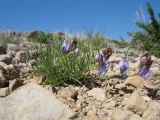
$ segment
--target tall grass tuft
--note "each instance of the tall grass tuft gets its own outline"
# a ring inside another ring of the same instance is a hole
[[[89,74],[90,68],[94,61],[94,56],[91,51],[92,50],[84,48],[83,43],[79,42],[78,46],[80,50],[78,54],[76,54],[76,55],[72,53],[66,54],[62,53],[60,49],[63,41],[61,40],[55,40],[53,44],[48,44],[42,47],[34,47],[34,48],[38,55],[38,58],[34,66],[32,66],[33,70],[41,75],[45,78],[44,83],[49,84],[62,85],[72,83],[80,83],[80,79],[81,80],[86,77],[86,74]]]

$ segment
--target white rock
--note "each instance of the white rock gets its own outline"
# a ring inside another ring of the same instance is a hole
[[[49,92],[45,89],[38,85],[30,84],[27,85],[22,87],[18,89],[8,96],[4,98],[0,99],[0,108],[2,109],[0,112],[0,114],[1,120],[69,120],[69,116],[70,117],[74,114],[70,110],[56,99],[54,95]]]
[[[156,67],[151,67],[152,74],[155,75],[160,75],[160,68]]]
[[[104,101],[106,98],[105,90],[104,90],[100,88],[94,88],[86,93],[88,93],[88,96],[95,98],[95,99],[100,101]]]
[[[71,99],[75,100],[76,98],[77,100],[77,93],[76,89],[72,86],[67,86],[69,87],[66,87],[63,89],[62,90],[60,93],[62,97],[62,98],[70,100]]]
[[[0,97],[5,97],[9,94],[9,90],[8,87],[4,87],[6,88],[0,88]]]
[[[119,109],[115,109],[115,111],[114,109],[111,116],[111,120],[141,120],[143,119],[139,116],[128,110]]]
[[[125,109],[126,107],[127,109],[140,115],[142,115],[144,111],[148,108],[148,104],[142,96],[141,96],[139,91],[138,90],[132,93],[132,94],[128,99],[126,103]]]
[[[83,120],[102,120],[99,118],[100,117],[94,114],[87,114],[87,116],[85,116]]]
[[[114,109],[116,110],[113,110],[111,117],[112,120],[129,120],[126,118],[129,118],[127,117],[133,114],[131,111],[119,109]]]
[[[160,120],[160,104],[158,102],[154,101],[153,101],[149,104],[149,108],[143,113],[142,118],[145,120]]]

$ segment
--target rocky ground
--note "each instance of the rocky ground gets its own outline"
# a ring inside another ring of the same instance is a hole
[[[74,113],[71,118],[75,120],[160,120],[160,59],[152,56],[153,64],[151,68],[152,74],[149,80],[143,80],[140,76],[134,75],[137,71],[139,57],[133,58],[135,57],[129,57],[129,69],[128,73],[129,77],[124,79],[119,76],[120,72],[117,64],[113,64],[108,73],[109,78],[105,80],[86,81],[84,85],[79,86],[75,86],[71,85],[67,87],[56,87],[49,85],[42,85],[41,84],[42,88],[36,87],[29,87],[33,84],[39,84],[43,78],[37,76],[33,74],[31,69],[25,64],[25,60],[27,55],[26,49],[33,43],[29,42],[24,42],[18,45],[12,44],[8,44],[7,47],[0,46],[0,108],[5,108],[5,114],[2,110],[0,113],[1,119],[6,120],[19,120],[21,117],[24,120],[30,119],[37,120],[47,120],[52,119],[52,104],[57,110],[57,112],[62,113],[59,118],[57,117],[58,120],[62,119],[67,120],[67,118],[63,118],[65,111],[73,112]],[[58,102],[62,102],[71,109],[70,110],[58,109],[59,107],[52,103],[49,99],[54,99],[58,98]],[[121,54],[114,54],[109,60],[120,60],[122,56]],[[12,112],[16,109],[16,106],[26,106],[24,112],[19,112],[24,110],[20,107],[15,111],[19,113]],[[31,115],[34,118],[18,116],[20,113],[24,116],[29,116],[29,112],[36,113]],[[46,112],[38,118],[39,113],[43,113]],[[22,86],[25,86],[20,89],[16,89]],[[4,116],[7,112],[8,117]],[[53,114],[58,116],[56,112]],[[50,118],[43,116],[51,116]],[[48,96],[54,97],[57,98],[51,98]],[[40,90],[41,96],[38,92]],[[45,99],[43,101],[43,94]],[[46,92],[49,91],[50,95]],[[94,73],[96,71],[90,71]],[[43,88],[47,91],[43,91]],[[36,90],[37,92],[31,92]],[[31,97],[27,97],[28,94]],[[26,109],[29,107],[31,109]],[[15,100],[15,102],[12,101]]]

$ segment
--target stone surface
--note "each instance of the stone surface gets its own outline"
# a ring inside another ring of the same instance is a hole
[[[14,79],[14,80],[11,81],[9,85],[9,92],[11,93],[15,90],[23,85],[23,81]]]
[[[126,108],[131,111],[137,114],[142,115],[144,111],[148,108],[148,104],[142,96],[141,96],[139,91],[137,90],[138,91],[133,92],[131,96],[130,96],[126,102],[126,104],[125,108]]]
[[[14,44],[7,44],[7,51],[18,51],[19,49],[18,45]]]
[[[100,101],[104,101],[106,98],[105,90],[104,90],[100,88],[94,88],[86,93],[88,93],[88,96],[95,98],[95,99]]]
[[[152,67],[151,70],[153,75],[160,75],[160,68],[158,67]]]
[[[62,90],[60,93],[62,97],[63,98],[67,100],[68,98],[68,100],[71,99],[76,100],[77,98],[77,92],[73,86],[69,86],[67,87],[66,87],[63,89]]]
[[[145,85],[150,84],[150,81],[149,80],[145,80],[141,77],[137,75],[136,76],[130,77],[124,82],[125,85],[129,85],[133,86],[137,88],[144,88]]]
[[[130,116],[129,119],[126,120],[144,120],[138,115],[134,114]]]
[[[1,120],[69,120],[69,117],[73,117],[73,112],[72,112],[65,106],[56,99],[54,95],[49,92],[45,89],[38,85],[30,84],[28,84],[18,89],[8,96],[4,98],[0,99],[0,108],[2,109],[0,112],[0,114]]]
[[[160,120],[160,103],[156,102],[157,101],[153,101],[149,104],[149,108],[143,113],[142,118],[145,120]]]
[[[86,114],[88,115],[84,117],[83,120],[102,120],[99,118],[100,117],[94,114]]]
[[[122,59],[122,55],[114,54],[109,58],[110,61],[114,61],[117,62],[121,60]]]
[[[0,88],[0,97],[5,97],[9,94],[9,90],[8,87],[4,87],[6,88]]]
[[[127,118],[133,114],[132,112],[128,110],[116,109],[114,110],[113,111],[111,116],[111,120],[129,120]]]
[[[116,109],[114,110],[113,111],[111,116],[111,120],[144,120],[139,116],[130,111],[121,109]]]

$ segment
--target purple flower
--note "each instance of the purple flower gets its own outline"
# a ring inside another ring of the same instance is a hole
[[[143,57],[142,55],[140,59],[139,70],[139,74],[143,79],[147,80],[149,77],[151,73],[150,67],[153,61],[151,59],[149,55],[149,53],[144,54]]]
[[[122,59],[121,61],[120,59],[119,65],[121,74],[124,75],[128,74],[127,73],[128,68],[129,64],[128,66],[128,61],[124,59]]]
[[[70,49],[71,45],[68,41],[64,41],[62,45],[61,50],[63,53],[67,53],[72,52],[71,50],[70,52]],[[79,51],[78,47],[77,49],[76,47],[73,51],[74,55],[75,53],[76,55]]]
[[[100,63],[98,65],[98,70],[100,75],[104,76],[106,73],[110,65],[109,61],[108,61],[102,53],[101,53],[97,55],[96,56],[96,62]]]
[[[110,65],[110,64],[111,63],[107,62],[103,64],[99,64],[98,68],[99,66],[99,74],[103,76],[104,75],[105,75]]]
[[[74,51],[75,55],[76,54],[79,52],[79,48],[76,48]]]
[[[146,67],[141,69],[140,68],[139,74],[143,79],[147,80],[149,77],[151,73],[150,69]]]
[[[64,41],[62,45],[61,50],[62,52],[67,53],[69,52],[70,44],[66,41]]]

